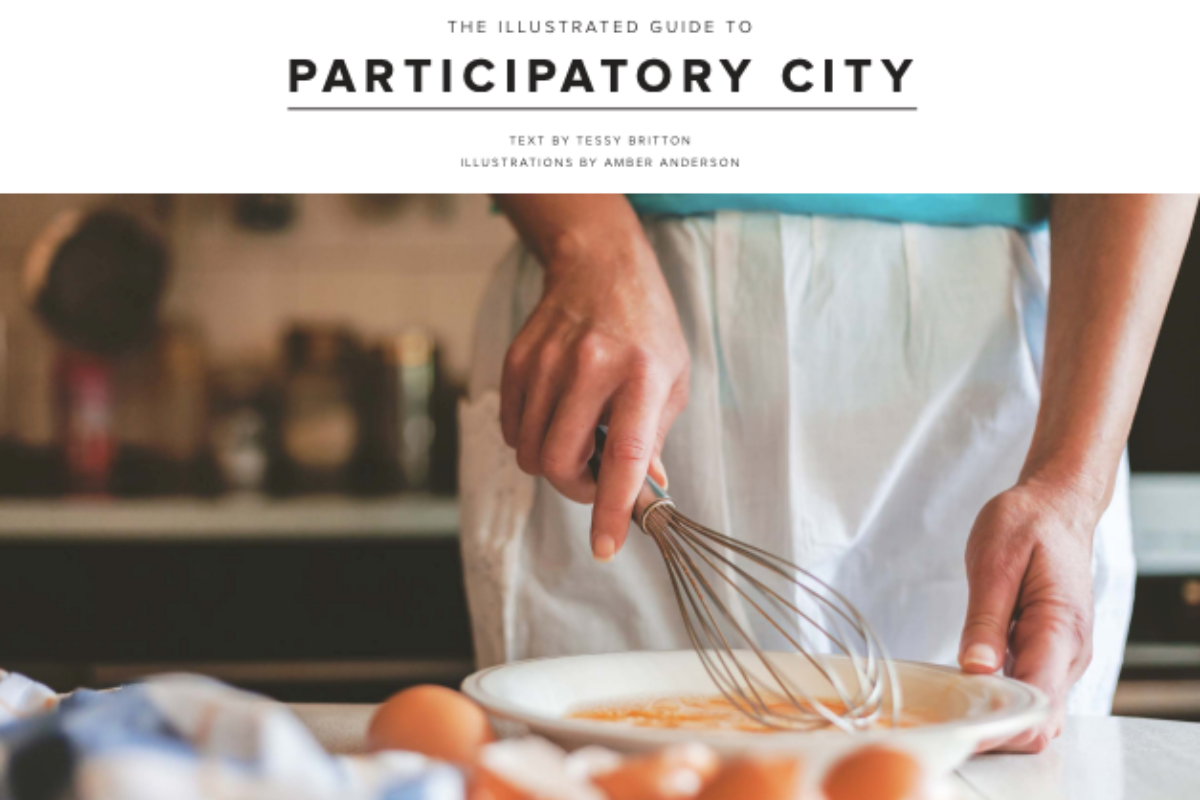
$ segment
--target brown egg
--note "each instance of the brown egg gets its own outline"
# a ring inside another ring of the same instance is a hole
[[[800,794],[803,771],[801,762],[793,758],[777,757],[753,757],[731,761],[720,770],[716,777],[699,796],[699,800],[797,800]]]
[[[487,768],[479,765],[471,776],[467,793],[467,800],[534,800],[534,796],[516,787]]]
[[[877,746],[871,746],[851,753],[832,767],[824,779],[823,788],[829,800],[917,800],[924,778],[921,766],[913,757],[905,753]]]
[[[696,797],[716,774],[719,764],[716,754],[704,745],[686,745],[670,748],[651,754],[627,759],[614,769],[592,777],[592,783],[602,790],[610,800],[689,800]]]
[[[405,750],[460,764],[472,764],[483,746],[496,739],[484,711],[472,701],[458,692],[444,687],[427,685],[409,688],[392,696],[376,710],[367,731],[368,750]]]

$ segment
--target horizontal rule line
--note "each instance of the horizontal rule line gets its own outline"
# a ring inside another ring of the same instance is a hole
[[[722,107],[692,106],[642,107],[590,106],[555,107],[533,106],[288,106],[287,111],[384,111],[407,112],[470,112],[474,111],[495,112],[513,111],[518,112],[600,112],[604,111],[621,112],[836,112],[917,111],[917,107],[883,106],[796,106],[792,107],[770,106],[726,106]]]

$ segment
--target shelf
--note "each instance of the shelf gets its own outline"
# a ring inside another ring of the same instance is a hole
[[[120,500],[0,500],[0,540],[85,539],[155,540],[182,539],[298,539],[349,536],[388,538],[419,536],[456,536],[459,528],[458,499],[420,495],[406,495],[377,499],[362,499],[331,496],[281,500],[255,498]],[[1131,499],[1139,573],[1145,575],[1200,574],[1200,476],[1143,474],[1133,475]]]
[[[189,540],[292,539],[442,537],[457,537],[459,522],[458,499],[418,495],[376,499],[322,497],[282,500],[258,498],[118,500],[86,499],[0,501],[0,541],[89,540]]]
[[[1200,644],[1182,643],[1154,643],[1132,642],[1125,645],[1124,666],[1128,668],[1147,669],[1200,669]]]
[[[1135,681],[1122,681],[1118,684],[1113,703],[1113,714],[1118,716],[1159,717],[1170,719],[1191,719],[1200,716],[1200,681],[1185,680],[1173,681],[1139,680]]]

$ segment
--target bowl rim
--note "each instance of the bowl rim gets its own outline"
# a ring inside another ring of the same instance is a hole
[[[672,650],[656,651],[636,650],[623,652],[530,658],[484,668],[468,676],[461,684],[461,691],[494,716],[526,725],[535,732],[547,731],[577,740],[590,740],[596,743],[634,742],[649,746],[664,746],[679,743],[682,731],[622,725],[601,721],[568,718],[540,713],[488,691],[483,684],[488,677],[501,671],[518,669],[542,662],[608,659],[637,659],[649,657],[695,655],[693,650]],[[922,662],[893,659],[893,663],[902,669],[938,673],[976,684],[988,684],[1013,700],[1008,707],[970,717],[897,730],[883,729],[853,734],[854,743],[929,737],[950,737],[975,743],[1001,741],[1031,728],[1049,716],[1050,704],[1046,695],[1034,686],[1003,675],[968,674],[952,667]],[[689,731],[689,738],[716,746],[739,746],[754,742],[765,747],[785,749],[792,745],[815,744],[817,739],[849,741],[840,731],[832,730],[772,733],[768,735],[735,731]]]

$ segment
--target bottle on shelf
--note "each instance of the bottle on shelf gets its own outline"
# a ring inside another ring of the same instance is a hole
[[[360,443],[360,422],[355,400],[360,360],[358,346],[351,334],[341,326],[313,325],[295,326],[285,337],[285,370],[279,397],[275,439],[276,451],[271,477],[272,489],[281,494],[345,492],[350,488],[351,466]]]

